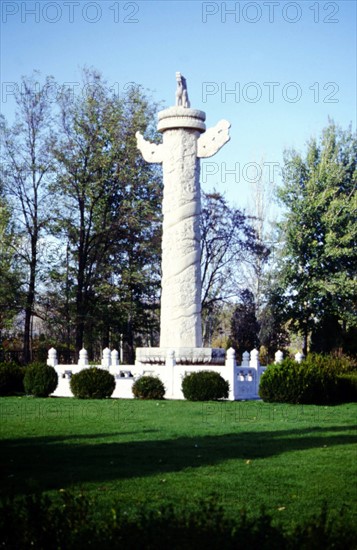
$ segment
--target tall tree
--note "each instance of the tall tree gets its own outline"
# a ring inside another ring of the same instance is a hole
[[[276,233],[275,229],[276,213],[273,208],[274,196],[276,192],[277,179],[281,173],[273,163],[268,164],[262,160],[259,165],[258,176],[252,183],[251,194],[251,200],[248,206],[247,210],[250,216],[252,226],[256,232],[259,241],[265,245],[261,254],[256,254],[254,259],[255,261],[244,266],[244,272],[246,284],[254,294],[257,311],[258,316],[265,303],[267,280],[267,273],[269,273],[269,268],[274,259],[274,251],[276,244]],[[269,249],[269,256],[265,253]]]
[[[257,257],[266,259],[268,255],[268,250],[263,244],[253,226],[253,220],[242,211],[236,208],[229,206],[225,198],[219,193],[214,191],[210,193],[202,193],[201,238],[201,266],[202,288],[202,308],[204,328],[204,340],[208,344],[214,331],[219,328],[221,322],[218,310],[225,303],[230,304],[239,297],[244,283],[244,273],[243,266],[248,264],[255,265]]]
[[[256,306],[253,293],[247,288],[240,293],[240,300],[234,311],[231,321],[231,341],[232,345],[240,356],[246,351],[250,352],[254,348],[258,347],[259,343],[259,324],[256,315]]]
[[[286,152],[284,162],[283,185],[278,194],[285,209],[284,219],[280,227],[283,235],[284,243],[281,256],[280,269],[280,285],[283,290],[285,312],[293,330],[301,332],[304,337],[304,353],[307,353],[309,336],[332,327],[332,320],[340,326],[342,335],[345,335],[356,326],[357,284],[357,251],[356,247],[357,229],[356,219],[357,207],[357,139],[350,129],[343,131],[331,121],[319,140],[310,140],[305,158],[295,151]],[[330,334],[329,343],[333,342],[334,330]],[[341,343],[335,342],[334,347],[338,347]]]
[[[259,332],[259,337],[260,343],[266,350],[268,361],[273,361],[274,359],[275,352],[279,350],[284,351],[288,346],[290,340],[286,325],[286,320],[284,312],[284,305],[283,293],[280,288],[276,286],[270,280],[270,285],[267,289],[263,306],[258,317],[260,329]]]
[[[123,98],[116,97],[106,85],[100,74],[95,71],[84,71],[84,82],[85,96],[71,99],[65,93],[61,98],[62,128],[62,139],[55,152],[60,172],[57,184],[62,199],[58,217],[58,233],[68,244],[70,255],[70,278],[73,283],[71,289],[75,312],[75,347],[78,352],[85,342],[87,347],[93,339],[94,331],[102,330],[103,345],[108,345],[111,330],[124,334],[132,357],[138,307],[153,307],[152,301],[158,270],[156,260],[160,229],[160,209],[161,187],[157,168],[145,162],[137,149],[135,134],[139,129],[142,133],[148,126],[151,133],[156,106],[152,104],[139,87],[131,87]]]
[[[34,76],[22,78],[21,86],[15,96],[17,106],[16,121],[12,126],[8,125],[2,116],[1,127],[2,149],[1,158],[4,168],[2,172],[2,183],[4,191],[13,211],[18,231],[22,234],[22,248],[16,252],[21,258],[27,273],[25,288],[23,356],[25,364],[31,360],[31,322],[34,315],[40,265],[40,253],[39,248],[51,215],[50,200],[48,186],[53,177],[53,165],[51,153],[51,149],[54,139],[50,100],[48,92],[54,79],[47,77],[45,84],[39,83]]]
[[[257,254],[267,255],[268,251],[261,242],[256,231],[253,227],[251,218],[242,211],[228,205],[226,199],[220,194],[216,192],[202,194],[201,235],[202,307],[207,308],[214,303],[229,300],[238,296],[241,289],[240,269],[243,263],[251,263]]]
[[[2,359],[2,340],[4,331],[10,328],[15,315],[21,311],[22,303],[22,275],[16,253],[19,238],[14,230],[14,225],[11,218],[11,212],[6,200],[0,188],[0,362]]]

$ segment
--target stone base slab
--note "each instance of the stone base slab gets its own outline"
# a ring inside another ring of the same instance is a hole
[[[203,348],[181,347],[178,348],[149,347],[145,348],[136,348],[136,362],[143,364],[158,365],[165,365],[168,357],[175,361],[175,364],[180,365],[224,365],[226,352],[223,348]]]

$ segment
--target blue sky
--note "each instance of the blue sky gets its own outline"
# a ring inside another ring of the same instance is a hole
[[[175,72],[180,70],[187,79],[191,106],[206,111],[208,127],[214,125],[223,117],[231,122],[231,141],[214,157],[202,165],[202,186],[206,191],[215,187],[226,194],[229,201],[241,207],[247,205],[258,170],[255,163],[263,160],[268,168],[281,165],[283,148],[294,147],[303,152],[307,140],[312,136],[318,136],[330,117],[345,128],[351,123],[356,130],[356,2],[348,0],[331,2],[309,0],[296,2],[276,1],[236,2],[166,1],[79,1],[3,1],[1,5],[1,112],[12,119],[14,110],[12,90],[19,82],[22,75],[29,75],[35,69],[46,75],[53,75],[59,83],[79,83],[82,66],[94,67],[102,72],[109,85],[121,91],[128,82],[137,82],[152,91],[153,98],[167,106],[174,105]]]

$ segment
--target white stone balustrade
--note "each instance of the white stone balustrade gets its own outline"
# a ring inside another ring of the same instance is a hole
[[[55,348],[51,347],[48,351],[47,365],[49,366],[56,367],[58,364],[57,352]]]
[[[111,352],[109,348],[107,346],[105,349],[104,347],[102,354],[101,367],[104,369],[109,370],[109,369],[111,365]]]
[[[174,367],[176,364],[175,351],[171,349],[169,349],[167,353],[166,358],[165,366],[168,367]]]
[[[115,366],[119,366],[120,362],[119,361],[119,354],[118,350],[114,349],[111,352],[111,365],[115,367]]]
[[[79,357],[78,366],[84,366],[82,367],[88,366],[89,362],[88,361],[88,354],[86,349],[82,348],[79,353]]]
[[[235,350],[231,348],[226,351],[225,365],[213,365],[202,362],[201,364],[194,361],[190,363],[176,362],[175,350],[168,348],[165,361],[158,363],[142,364],[138,362],[134,365],[119,365],[118,354],[116,350],[111,351],[107,347],[103,352],[101,363],[97,367],[106,369],[114,375],[116,380],[116,388],[113,394],[113,398],[133,398],[131,391],[132,383],[139,377],[145,374],[157,376],[162,380],[166,389],[166,398],[177,399],[184,399],[181,389],[182,379],[186,373],[207,370],[218,372],[230,384],[229,400],[254,399],[259,398],[259,389],[260,379],[267,367],[260,365],[258,350],[254,349],[250,354],[246,351],[242,355],[242,363],[237,366]],[[59,376],[59,386],[53,395],[60,396],[71,396],[69,385],[71,375],[83,369],[88,367],[88,354],[85,348],[81,350],[78,365],[58,365],[56,349],[52,348],[48,351],[47,364],[54,366]],[[280,349],[275,355],[275,360],[283,358]],[[303,354],[298,354],[300,361],[304,358]]]
[[[232,347],[227,350],[226,359],[226,366],[233,368],[237,367],[236,366],[236,354],[234,348],[233,349]]]
[[[259,351],[256,349],[254,349],[251,351],[249,364],[250,368],[253,368],[258,369],[260,366],[259,355]]]

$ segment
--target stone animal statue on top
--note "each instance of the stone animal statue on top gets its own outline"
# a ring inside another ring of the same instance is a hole
[[[176,106],[181,106],[185,108],[189,108],[190,106],[190,102],[188,96],[186,79],[182,76],[180,72],[176,72],[177,89],[176,92]]]

